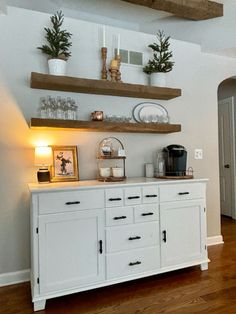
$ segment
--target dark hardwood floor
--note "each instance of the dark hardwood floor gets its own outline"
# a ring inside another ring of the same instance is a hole
[[[138,314],[172,313],[176,314],[209,313],[232,314],[236,313],[236,224],[232,219],[222,218],[222,233],[224,237],[225,245],[209,246],[209,257],[212,261],[209,265],[209,270],[201,272],[199,267],[194,267],[121,284],[86,292],[79,293],[54,299],[47,301],[46,310],[37,313],[56,314]],[[30,287],[29,283],[21,284],[0,288],[0,314],[28,314],[33,313],[30,292]]]

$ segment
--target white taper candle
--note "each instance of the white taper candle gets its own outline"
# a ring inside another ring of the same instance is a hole
[[[103,25],[103,47],[106,47],[106,34],[105,25]]]
[[[117,53],[119,56],[120,52],[120,34],[118,34],[118,38],[116,39],[118,39],[117,46]]]

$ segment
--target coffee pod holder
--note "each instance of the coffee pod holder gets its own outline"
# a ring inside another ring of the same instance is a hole
[[[125,159],[126,161],[125,151],[124,147],[121,141],[115,137],[107,137],[102,140],[98,145],[97,160],[98,169],[97,180],[105,182],[115,182],[122,181],[126,179],[125,172]]]

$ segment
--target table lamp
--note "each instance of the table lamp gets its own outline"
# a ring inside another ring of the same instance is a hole
[[[40,167],[38,171],[37,172],[37,178],[39,183],[49,183],[50,181],[50,174],[49,167],[52,163],[52,151],[51,147],[45,146],[38,146],[40,147],[35,147],[35,165]]]

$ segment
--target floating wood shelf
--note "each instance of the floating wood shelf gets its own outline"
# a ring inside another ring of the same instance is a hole
[[[168,12],[180,17],[192,20],[197,20],[195,21],[201,20],[210,19],[223,16],[223,4],[218,2],[205,0],[206,1],[194,0],[190,0],[186,1],[180,0],[122,0],[133,4],[145,6],[155,10],[159,10]]]
[[[72,77],[64,76],[60,76],[50,75],[32,72],[31,75],[31,88],[41,89],[62,91],[83,93],[105,95],[118,96],[138,98],[155,99],[169,100],[179,96],[181,96],[181,89],[177,89],[164,87],[156,87],[137,84],[131,84],[114,82],[102,80],[89,79]]]
[[[99,160],[106,160],[117,159],[121,159],[122,160],[127,158],[124,156],[100,156],[96,158]]]
[[[88,121],[70,120],[49,119],[33,118],[31,120],[31,126],[30,124],[31,129],[40,129],[44,128],[57,129],[62,129],[67,130],[71,129],[83,131],[109,132],[117,132],[140,133],[172,133],[181,131],[181,125],[177,124],[167,124],[145,123],[124,123]]]

